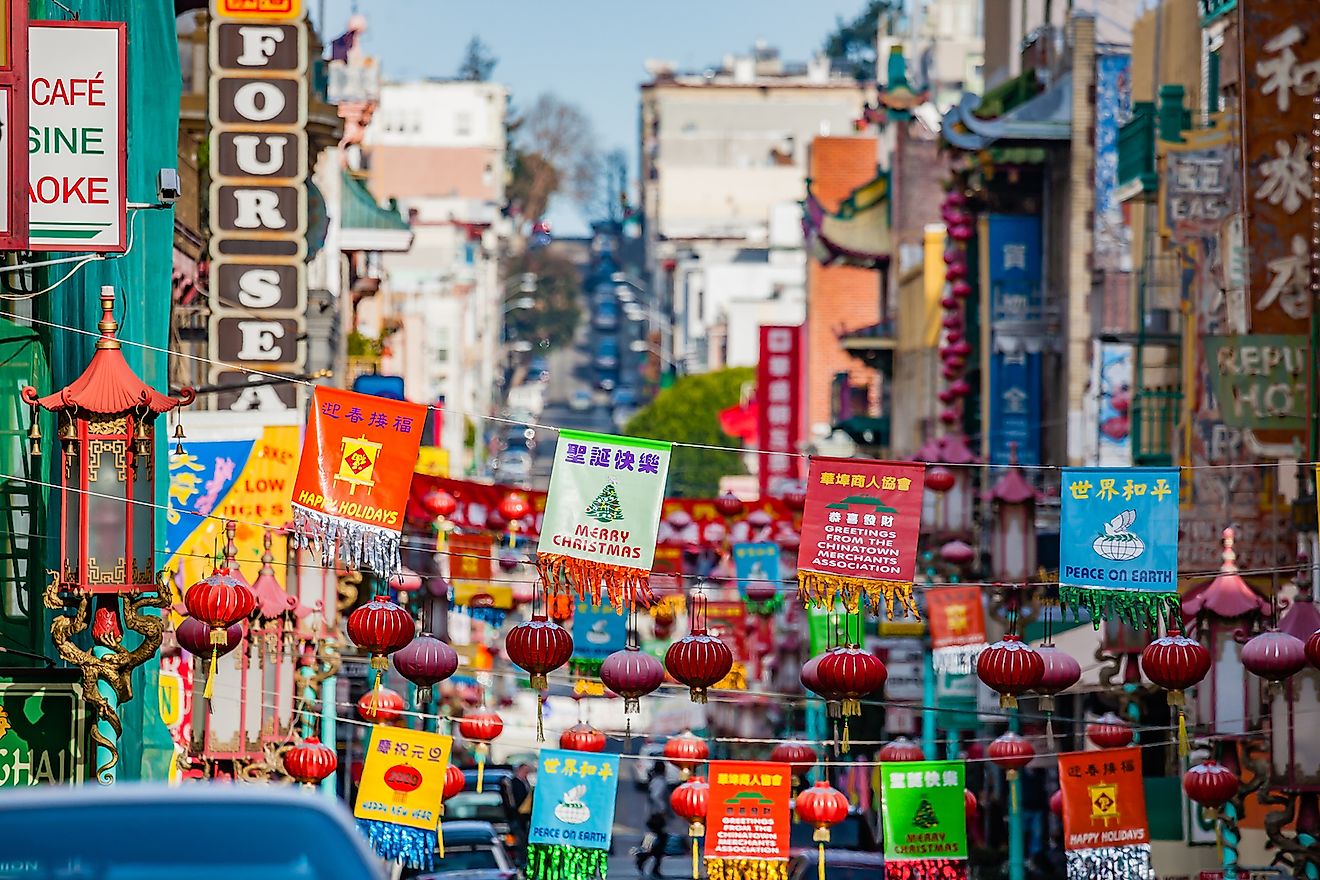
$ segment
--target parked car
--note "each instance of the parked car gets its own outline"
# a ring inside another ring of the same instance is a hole
[[[324,880],[374,880],[386,876],[379,858],[369,849],[343,805],[316,792],[263,786],[195,785],[172,787],[120,783],[108,786],[10,788],[0,800],[0,857],[14,876],[80,878],[301,878]],[[209,840],[232,842],[228,845],[145,845],[143,829],[203,829]]]
[[[862,852],[874,852],[880,848],[880,839],[878,831],[867,816],[861,812],[852,809],[843,821],[831,827],[830,848],[835,849]],[[814,845],[812,838],[814,829],[810,824],[798,822],[790,825],[790,848],[812,849]]]
[[[594,357],[594,363],[598,368],[610,370],[618,368],[620,351],[619,344],[617,338],[608,336],[600,339],[597,344]]]
[[[640,396],[638,390],[635,386],[624,384],[620,384],[614,390],[611,404],[615,407],[636,407],[640,401]]]
[[[594,404],[593,394],[589,389],[583,388],[579,388],[572,392],[568,401],[570,409],[580,412],[590,410]]]
[[[532,454],[524,448],[514,448],[501,451],[491,464],[492,470],[496,472],[500,479],[520,482],[530,479],[533,462]]]
[[[882,854],[877,852],[860,852],[833,848],[833,843],[825,849],[825,866],[824,877],[828,880],[873,880],[884,875],[884,859]],[[788,880],[815,880],[819,875],[819,854],[816,847],[792,852],[787,869]],[[830,833],[833,840],[834,827]]]
[[[617,302],[613,299],[602,298],[597,302],[593,318],[593,325],[596,329],[604,331],[612,331],[618,328],[620,310]]]
[[[511,854],[497,830],[491,823],[483,821],[459,820],[451,821],[446,818],[439,827],[444,846],[443,859],[436,857],[434,869],[405,868],[396,864],[393,871],[393,880],[486,880],[512,880],[519,875]]]

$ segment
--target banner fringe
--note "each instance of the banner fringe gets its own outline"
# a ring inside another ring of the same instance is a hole
[[[861,608],[863,599],[876,612],[883,606],[888,619],[893,620],[896,605],[901,606],[908,616],[920,620],[921,616],[913,596],[913,583],[875,580],[809,571],[800,571],[798,575],[798,595],[805,607],[833,609],[837,600],[841,601],[847,613],[857,613]]]
[[[1138,628],[1151,627],[1158,630],[1159,622],[1171,613],[1182,614],[1178,593],[1104,588],[1059,584],[1059,602],[1071,610],[1074,620],[1080,620],[1080,611],[1085,610],[1090,614],[1094,628],[1098,630],[1104,620],[1117,619]]]
[[[580,600],[588,600],[595,606],[601,606],[605,598],[617,612],[629,611],[634,607],[649,607],[652,602],[649,571],[625,566],[608,564],[561,554],[540,553],[537,557],[536,566],[541,577],[548,586],[566,581]]]
[[[386,580],[394,576],[401,567],[400,545],[401,533],[312,510],[293,502],[293,539],[299,549],[314,548],[319,552],[323,566],[332,567],[337,559],[346,567],[352,569],[367,569]]]
[[[435,831],[416,828],[371,820],[357,819],[357,825],[378,855],[385,859],[399,862],[407,867],[428,870],[434,868],[434,852],[437,845],[437,835]]]
[[[984,643],[969,645],[959,645],[936,649],[931,652],[933,668],[938,673],[961,675],[971,674],[975,668],[976,661],[980,653],[989,646]]]
[[[606,850],[580,848],[559,844],[529,843],[527,849],[527,864],[525,874],[527,880],[592,880],[596,878],[607,880],[608,854]]]
[[[787,880],[787,860],[776,860],[741,858],[722,858],[706,857],[707,880]]]

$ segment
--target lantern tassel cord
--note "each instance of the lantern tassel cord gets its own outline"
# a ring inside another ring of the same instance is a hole
[[[826,858],[824,841],[818,844],[818,880],[826,880]]]
[[[538,693],[537,702],[537,741],[541,743],[545,741],[543,725],[543,712],[544,700],[542,696]]]
[[[477,770],[476,793],[483,793],[485,758],[485,753],[484,744],[479,744],[476,750]]]
[[[856,614],[861,608],[863,599],[877,613],[883,607],[888,619],[893,620],[896,606],[900,607],[909,617],[920,620],[920,613],[914,600],[912,583],[864,579],[802,570],[798,576],[798,596],[804,607],[833,608],[837,600],[849,614]]]
[[[1016,770],[1009,770],[1006,775],[1007,776],[1010,793],[1010,805],[1011,809],[1015,814],[1019,809],[1019,786],[1015,784],[1019,775]]]
[[[692,880],[699,880],[699,840],[694,837],[691,842],[692,864]]]
[[[215,670],[218,658],[218,646],[213,645],[204,688],[204,698],[210,700],[213,695],[213,687],[215,675]]]
[[[1189,752],[1189,747],[1186,724],[1185,713],[1180,705],[1178,711],[1178,749],[1180,758],[1187,759]]]

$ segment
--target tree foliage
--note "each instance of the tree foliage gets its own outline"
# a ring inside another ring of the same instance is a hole
[[[577,106],[550,94],[542,94],[510,123],[512,142],[512,180],[509,189],[511,207],[524,219],[535,220],[545,215],[551,196],[561,191],[583,206],[589,205],[597,186],[597,165],[594,129],[588,116]]]
[[[489,47],[475,34],[468,43],[458,71],[458,79],[468,81],[484,82],[489,81],[498,60]]]
[[[592,193],[589,204],[585,206],[591,219],[613,223],[622,223],[628,197],[629,169],[627,153],[622,149],[616,148],[596,157]]]
[[[737,440],[721,432],[718,413],[739,403],[743,385],[754,380],[755,372],[752,368],[728,368],[714,372],[680,377],[670,388],[661,391],[650,405],[640,410],[625,426],[624,434],[666,441],[725,446],[737,445]],[[741,455],[735,452],[677,447],[672,454],[668,483],[668,494],[683,497],[712,497],[717,493],[720,476],[745,473]]]
[[[536,302],[535,308],[510,310],[504,319],[512,337],[535,342],[546,339],[552,346],[570,345],[580,318],[580,275],[572,260],[551,249],[541,248],[521,252],[506,261],[506,279],[516,279],[523,273],[536,273],[537,289],[531,296]],[[512,301],[527,295],[518,290],[516,283],[508,285],[507,300]]]
[[[864,10],[851,20],[836,18],[836,27],[827,38],[823,48],[825,55],[838,65],[851,70],[855,78],[860,82],[875,83],[877,78],[877,36],[881,17],[895,13],[902,7],[894,0],[867,0]]]

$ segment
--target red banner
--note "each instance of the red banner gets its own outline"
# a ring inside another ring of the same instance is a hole
[[[706,859],[747,860],[783,860],[788,858],[791,790],[791,776],[786,765],[767,762],[711,761],[709,765],[709,794],[705,851]]]
[[[919,616],[911,592],[916,556],[924,482],[924,464],[820,457],[811,459],[799,554],[799,589],[804,599],[830,609],[838,597],[850,611],[856,611],[862,595],[876,609],[882,602],[891,618],[896,600],[913,616]]]
[[[416,463],[426,410],[425,406],[320,386],[314,389],[311,412],[292,495],[295,529],[304,541],[319,543],[325,564],[331,564],[337,552],[342,563],[351,568],[366,567],[388,579],[399,567],[399,545],[412,472]]]
[[[984,645],[987,641],[985,620],[980,591],[977,587],[951,587],[928,590],[925,594],[929,630],[932,651],[965,646]]]
[[[1144,844],[1150,842],[1141,769],[1141,753],[1138,747],[1059,754],[1058,760],[1060,784],[1063,796],[1063,823],[1066,849],[1086,849]]]
[[[757,425],[760,448],[771,454],[759,456],[758,477],[760,494],[763,498],[782,494],[785,487],[801,480],[803,459],[798,453],[803,420],[802,365],[803,357],[802,328],[798,326],[763,326],[760,331],[757,377]]]

